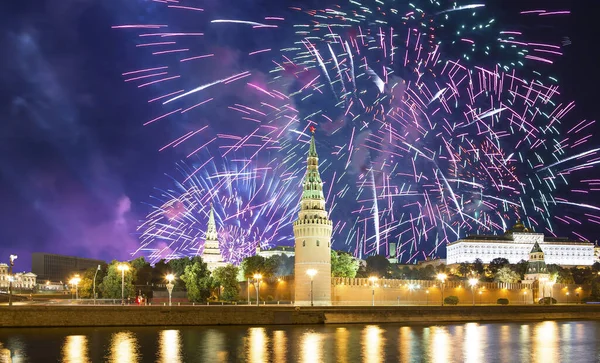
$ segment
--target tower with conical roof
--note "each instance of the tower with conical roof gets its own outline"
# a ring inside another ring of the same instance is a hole
[[[311,305],[311,301],[317,306],[331,305],[331,247],[332,221],[328,219],[323,191],[323,185],[318,168],[318,156],[315,145],[314,128],[310,127],[312,133],[307,161],[307,169],[303,183],[303,189],[298,218],[293,224],[295,243],[295,305]]]
[[[202,257],[203,261],[207,264],[208,269],[211,271],[218,267],[224,266],[226,265],[220,251],[217,231],[214,216],[214,210],[211,202],[209,214],[209,218],[204,246],[204,249]]]
[[[544,253],[537,241],[536,241],[530,253],[526,272],[524,275],[524,279],[521,283],[530,284],[531,286],[531,292],[532,300],[535,302],[542,298],[551,294],[552,283],[550,281],[550,276],[545,262]]]

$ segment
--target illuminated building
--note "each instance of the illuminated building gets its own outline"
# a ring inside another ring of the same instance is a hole
[[[314,133],[311,138],[307,162],[307,169],[303,184],[303,190],[298,218],[293,224],[295,243],[295,305],[310,305],[314,299],[314,305],[319,306],[331,305],[331,245],[332,221],[328,219],[328,214],[325,208],[325,200],[322,189],[323,185],[318,168],[318,155],[316,151]]]
[[[202,257],[203,261],[206,263],[209,270],[212,271],[217,268],[225,266],[226,264],[220,251],[220,250],[217,232],[214,216],[214,209],[211,203],[209,215],[209,218],[203,252]]]
[[[519,220],[515,226],[501,235],[472,235],[454,242],[447,245],[447,265],[465,262],[472,262],[476,259],[481,259],[483,263],[489,263],[495,258],[507,258],[511,264],[515,264],[522,260],[528,260],[531,249],[536,242],[544,253],[546,263],[567,266],[588,266],[594,264],[594,244],[590,242],[573,241],[565,238],[548,237],[541,233],[530,232]]]

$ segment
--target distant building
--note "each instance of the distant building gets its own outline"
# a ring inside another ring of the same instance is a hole
[[[25,272],[15,273],[13,270],[13,288],[33,289],[36,285],[36,275],[30,272]],[[0,290],[4,291],[8,290],[10,280],[9,277],[9,266],[6,264],[0,262]]]
[[[256,250],[256,255],[266,258],[277,255],[284,255],[288,257],[292,257],[295,255],[294,248],[295,247],[282,246],[278,246],[267,250],[262,250],[258,246]]]
[[[217,268],[225,266],[226,264],[220,250],[217,231],[214,216],[214,212],[212,204],[211,204],[210,208],[208,225],[207,226],[206,236],[202,258],[205,263],[207,263],[208,270],[212,271]]]
[[[107,264],[105,261],[100,260],[53,254],[35,252],[37,253],[32,253],[32,272],[37,275],[37,280],[57,282],[59,281],[66,282],[75,274],[80,274],[90,268],[95,268],[99,265]]]
[[[397,246],[396,243],[389,243],[389,254],[388,261],[392,264],[397,264],[398,262],[396,247]]]
[[[447,260],[446,259],[436,258],[434,259],[428,259],[423,261],[419,261],[417,265],[420,268],[422,268],[430,265],[436,267],[440,265],[446,265]]]
[[[472,262],[476,259],[481,259],[483,263],[488,263],[495,258],[507,258],[511,264],[517,263],[522,260],[528,260],[530,251],[537,242],[545,255],[545,263],[567,266],[588,266],[594,264],[594,244],[590,242],[573,241],[565,238],[548,237],[541,233],[531,233],[519,220],[515,226],[500,236],[492,235],[472,235],[447,245],[447,264],[450,265],[465,262]]]

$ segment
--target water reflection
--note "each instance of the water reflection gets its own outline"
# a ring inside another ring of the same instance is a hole
[[[119,333],[112,334],[110,346],[110,354],[107,361],[116,363],[123,362],[127,362],[131,363],[139,361],[139,348],[135,334],[129,331],[117,332]]]
[[[278,330],[273,333],[273,338],[274,356],[275,362],[286,362],[287,345],[287,341],[286,332],[282,330]]]
[[[451,361],[450,356],[451,352],[451,348],[450,335],[448,331],[447,327],[436,326],[431,328],[432,342],[432,362],[439,362],[443,363]]]
[[[62,361],[66,363],[85,363],[90,361],[88,354],[88,341],[87,336],[77,335],[66,336],[62,351],[63,353],[63,357]]]
[[[335,338],[335,342],[337,359],[338,363],[348,363],[348,356],[349,332],[347,328],[343,327],[336,328]]]
[[[224,362],[228,361],[229,354],[225,345],[225,341],[226,337],[224,333],[217,329],[208,329],[203,335],[203,345],[199,353],[202,358],[202,362]]]
[[[158,362],[169,363],[177,363],[182,362],[181,351],[181,345],[180,330],[164,330],[159,333],[159,351]]]
[[[410,327],[400,327],[399,334],[399,355],[403,361],[410,361],[412,354],[412,347],[415,341],[414,333]]]
[[[532,357],[534,362],[554,362],[558,361],[558,350],[559,346],[558,341],[558,329],[556,321],[547,321],[537,325],[534,329],[534,335]]]
[[[465,362],[479,362],[483,361],[483,354],[481,344],[481,335],[479,329],[479,324],[475,323],[469,323],[465,325],[465,333],[463,350],[464,354]]]
[[[323,338],[322,334],[312,331],[308,331],[303,334],[301,338],[301,361],[308,363],[321,362],[322,360]]]
[[[248,360],[252,362],[260,363],[269,361],[268,338],[266,333],[265,328],[250,328],[249,333]]]
[[[379,362],[383,362],[385,357],[384,352],[384,339],[382,336],[383,330],[379,326],[373,325],[369,325],[364,328],[362,336],[363,357],[363,361],[371,363]]]

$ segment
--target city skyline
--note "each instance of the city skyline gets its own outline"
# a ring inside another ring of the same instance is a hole
[[[140,244],[137,230],[149,212],[154,192],[171,188],[170,179],[163,174],[174,175],[173,164],[188,155],[177,149],[158,152],[159,148],[180,133],[167,123],[158,123],[151,129],[141,125],[164,113],[161,106],[148,105],[150,92],[133,90],[129,83],[124,83],[122,74],[131,69],[140,68],[147,59],[132,50],[132,35],[110,28],[138,18],[139,9],[131,7],[124,9],[115,1],[103,5],[83,2],[79,8],[58,7],[42,20],[35,12],[36,6],[9,4],[16,16],[2,25],[9,55],[1,60],[8,71],[2,76],[3,84],[11,85],[0,108],[9,121],[2,126],[4,155],[0,180],[0,196],[4,202],[0,228],[0,262],[12,253],[23,256],[37,251],[104,259],[129,259]],[[592,90],[598,82],[598,74],[579,64],[591,63],[586,44],[595,36],[584,29],[586,7],[575,3],[564,33],[571,44],[563,47],[564,55],[551,70],[560,76],[562,93],[559,100],[575,100],[579,104],[569,122],[595,118],[595,101]],[[573,222],[556,231],[560,237],[579,233],[595,241],[596,229]],[[366,248],[359,250],[345,241],[350,233],[347,229],[333,235],[334,248],[349,250],[358,255],[375,252]],[[235,62],[235,48],[230,45],[218,59]],[[329,136],[326,123],[316,131]],[[18,64],[9,64],[15,54],[23,61]],[[291,229],[280,232],[291,242]],[[28,259],[20,259],[17,264],[25,267]],[[331,153],[333,146],[326,143],[323,148]],[[562,126],[566,131],[575,125],[571,123]],[[434,249],[428,244],[422,249],[428,252]],[[191,170],[202,163],[193,161]],[[592,170],[588,175],[593,179],[597,173]],[[287,244],[274,239],[273,245]],[[259,10],[249,14],[260,15]]]

